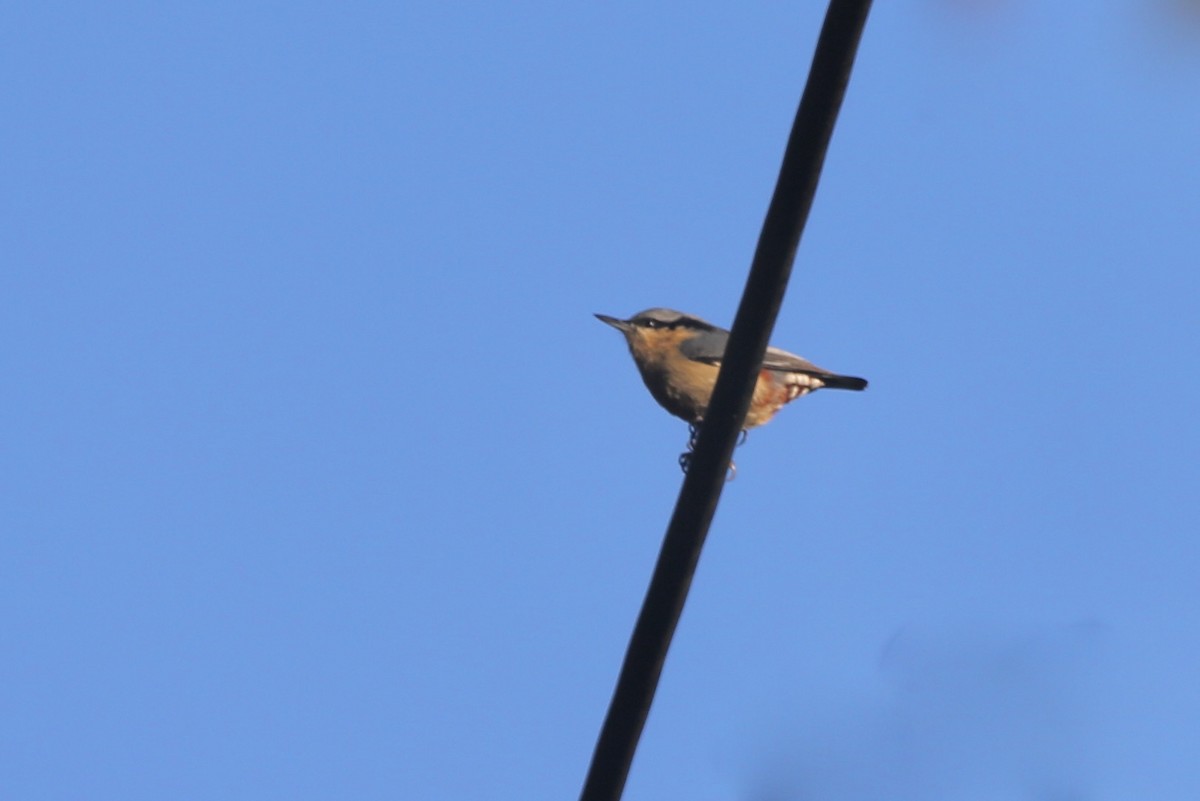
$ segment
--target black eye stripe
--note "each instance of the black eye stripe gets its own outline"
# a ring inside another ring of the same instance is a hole
[[[677,328],[684,323],[681,321],[675,321],[669,322],[652,319],[647,319],[639,322],[638,324],[644,327],[652,329],[667,329],[672,330]]]

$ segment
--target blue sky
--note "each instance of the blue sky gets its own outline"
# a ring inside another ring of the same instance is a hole
[[[157,4],[42,2],[0,10],[2,236],[0,459],[0,795],[22,799],[563,799],[577,794],[677,489],[686,429],[646,395],[618,336],[591,317],[669,305],[727,324],[736,306],[823,12],[823,4]],[[790,406],[737,452],[739,475],[723,498],[627,790],[626,799],[1159,799],[1194,799],[1200,783],[1200,452],[1197,324],[1200,320],[1200,27],[1183,2],[910,2],[876,4],[773,341],[832,369],[870,378],[865,394],[823,392]]]

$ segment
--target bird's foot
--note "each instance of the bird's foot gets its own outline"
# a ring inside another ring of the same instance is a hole
[[[700,423],[689,423],[689,437],[687,445],[689,451],[695,450],[698,440]],[[741,429],[734,447],[739,447],[747,441],[748,433],[748,429]]]
[[[683,473],[686,474],[690,467],[693,455],[693,451],[690,447],[689,450],[679,455],[678,462]],[[727,482],[734,480],[737,471],[736,464],[731,460],[726,477]]]

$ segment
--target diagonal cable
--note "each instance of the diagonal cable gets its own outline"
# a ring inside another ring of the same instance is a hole
[[[776,187],[767,213],[714,392],[635,627],[581,793],[581,801],[619,801],[678,621],[725,481],[735,443],[748,410],[751,394],[786,288],[800,237],[815,195],[823,163],[872,0],[831,0],[818,41],[809,76],[789,137]]]

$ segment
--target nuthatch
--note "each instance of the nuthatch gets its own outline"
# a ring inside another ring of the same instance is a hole
[[[653,308],[640,312],[626,321],[597,313],[596,318],[622,331],[645,384],[657,402],[672,414],[694,425],[702,421],[712,393],[730,333],[696,317],[665,308]],[[767,349],[743,426],[744,430],[765,424],[787,403],[820,388],[863,390],[868,382],[861,378],[838,375],[825,370],[798,356],[772,347]]]

